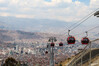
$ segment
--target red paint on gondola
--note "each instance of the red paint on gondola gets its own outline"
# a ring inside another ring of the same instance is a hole
[[[87,37],[83,37],[85,38],[82,38],[81,43],[85,45],[87,45],[89,43],[89,39]]]
[[[67,39],[67,43],[70,44],[75,44],[75,37],[71,36],[70,35]]]
[[[60,41],[59,46],[63,46],[63,43],[61,42]]]
[[[48,51],[45,51],[45,54],[48,54]]]
[[[55,45],[52,41],[51,46],[51,47],[55,47],[53,46]]]

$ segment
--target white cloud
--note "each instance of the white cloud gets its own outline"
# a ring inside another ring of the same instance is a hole
[[[22,14],[18,14],[14,15],[15,17],[20,18],[34,18],[34,15],[30,15]]]
[[[31,18],[46,19],[53,19],[66,21],[70,22],[77,21],[86,15],[94,9],[98,8],[99,6],[99,0],[90,0],[90,4],[88,5],[85,4],[79,1],[72,2],[74,1],[70,0],[53,0],[50,2],[48,2],[44,0],[0,0],[0,2],[7,2],[7,5],[9,6],[5,7],[1,7],[0,10],[8,10],[8,13],[4,13],[1,14],[3,17],[3,14],[6,16],[8,15],[9,16],[14,16],[18,18]],[[35,15],[36,17],[33,16]],[[11,14],[8,14],[9,13]]]
[[[93,9],[98,8],[99,8],[99,0],[90,0],[90,8],[95,8]]]
[[[72,3],[72,0],[63,0],[63,1],[68,3]]]
[[[4,0],[0,0],[0,3],[4,3],[6,1]]]
[[[21,1],[19,0],[10,0],[8,1],[12,4],[17,4]]]
[[[8,10],[8,8],[6,7],[0,7],[0,10]]]
[[[0,16],[6,16],[4,17],[9,16],[13,16],[9,13],[4,12],[0,13]]]
[[[80,5],[82,3],[78,1],[75,1],[76,6],[77,5]]]
[[[7,17],[8,16],[12,16],[18,18],[34,18],[34,15],[30,15],[22,14],[13,14],[5,12],[1,12],[0,15],[1,16]]]

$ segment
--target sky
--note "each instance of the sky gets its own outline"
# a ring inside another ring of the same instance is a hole
[[[9,16],[19,18],[25,18],[40,19],[48,19],[59,20],[69,22],[74,22],[80,20],[80,19],[88,14],[94,10],[98,8],[99,8],[99,0],[0,0],[0,16],[7,17]]]

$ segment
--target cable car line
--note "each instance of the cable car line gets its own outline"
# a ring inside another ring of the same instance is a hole
[[[88,32],[93,30],[99,27],[99,25],[97,26],[96,26],[86,31]],[[81,32],[83,33],[76,34],[73,36],[84,34],[86,32]]]
[[[81,43],[84,45],[88,45],[90,41],[88,37],[87,38],[88,34],[88,31],[90,31],[98,27],[99,27],[99,26],[95,26],[95,27],[90,29],[87,31],[85,31],[86,35],[86,36],[82,38]],[[68,30],[68,35],[69,37],[67,39],[67,43],[70,44],[75,44],[75,37],[69,35],[70,30]],[[82,34],[83,34],[83,33],[82,32]],[[80,33],[80,35],[81,35],[81,34]]]
[[[87,15],[87,16],[80,20],[79,24],[77,24],[78,22],[77,23],[73,24],[74,27],[71,30],[68,30],[68,38],[67,38],[67,42],[68,44],[75,44],[75,37],[73,37],[72,35],[69,35],[69,32],[77,27],[82,24],[84,22],[88,19],[94,14],[95,11],[98,10],[99,8],[93,11],[94,11]],[[51,46],[53,46],[54,47],[54,43],[51,43]],[[83,38],[83,40],[89,39],[88,38]],[[94,28],[90,29],[91,30],[94,29]],[[77,24],[75,27],[74,25]],[[61,45],[62,43],[60,44]],[[70,27],[72,26],[72,25]],[[95,28],[97,28],[95,27]],[[86,33],[87,34],[87,32]],[[88,16],[88,17],[87,17]],[[89,30],[88,30],[89,31]],[[67,33],[67,32],[66,32]],[[88,43],[88,42],[87,42]]]
[[[93,15],[94,14],[91,15],[81,22],[77,25],[70,30],[73,30],[74,29],[83,23]]]
[[[94,14],[99,8],[97,8],[97,9],[90,13],[89,16],[82,21],[77,25],[70,30],[73,30],[74,29],[84,22],[92,16],[94,15]]]
[[[97,9],[95,10],[89,14],[88,13],[88,18],[87,16],[80,20],[82,21],[78,23],[80,24],[75,23],[75,24],[72,25],[78,24],[72,28],[73,29],[68,30],[68,34],[67,43],[70,44],[75,44],[75,40],[76,41],[74,36],[70,35],[69,36],[70,31],[74,29],[83,23],[92,16],[93,16],[94,12],[97,12],[95,11],[99,9]],[[88,33],[88,31],[95,29],[95,28],[99,27],[99,26],[97,26],[91,29],[86,31],[86,37],[83,37],[81,41],[82,44],[87,45],[89,42],[90,41],[88,37],[87,39]],[[70,28],[72,26],[71,24]],[[83,34],[82,32],[81,34]]]
[[[93,14],[99,9],[98,7],[97,9],[88,14],[88,15],[81,19],[82,19],[75,23],[69,27],[69,26],[67,30],[69,30],[69,29],[72,30],[79,26],[79,25],[86,21],[86,20],[89,19],[90,17],[93,16]],[[64,34],[68,33],[68,32],[63,33]],[[73,27],[72,29],[69,28]],[[78,25],[77,23],[79,23]],[[77,24],[77,25],[76,24]],[[75,25],[76,25],[76,26]],[[74,26],[74,27],[73,26]],[[64,31],[65,31],[65,30]]]
[[[74,29],[84,22],[92,16],[94,15],[95,12],[96,12],[99,8],[97,8],[96,10],[93,11],[83,18],[69,27],[68,29],[66,29],[66,30],[69,30],[69,29],[72,30]],[[69,32],[66,32],[59,35],[62,35],[63,34],[63,35]],[[79,22],[79,24],[78,25],[76,25]],[[69,28],[73,27],[72,29]],[[75,24],[76,26],[74,26]],[[87,17],[88,16],[88,17]],[[73,26],[74,26],[74,27]],[[67,27],[66,28],[67,28]],[[64,31],[65,31],[65,30]]]
[[[93,11],[84,17],[80,20],[69,27],[70,28],[80,22],[84,19],[88,17],[88,16],[92,14],[99,9],[98,7],[97,9]]]
[[[99,25],[95,27],[94,27],[91,29],[87,30],[87,31],[91,31],[99,27]]]

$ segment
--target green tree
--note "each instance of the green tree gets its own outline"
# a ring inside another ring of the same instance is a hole
[[[62,66],[62,64],[58,65],[61,66]]]
[[[6,59],[4,64],[2,65],[5,66],[16,66],[18,64],[18,60],[17,62],[14,58],[10,57]]]

